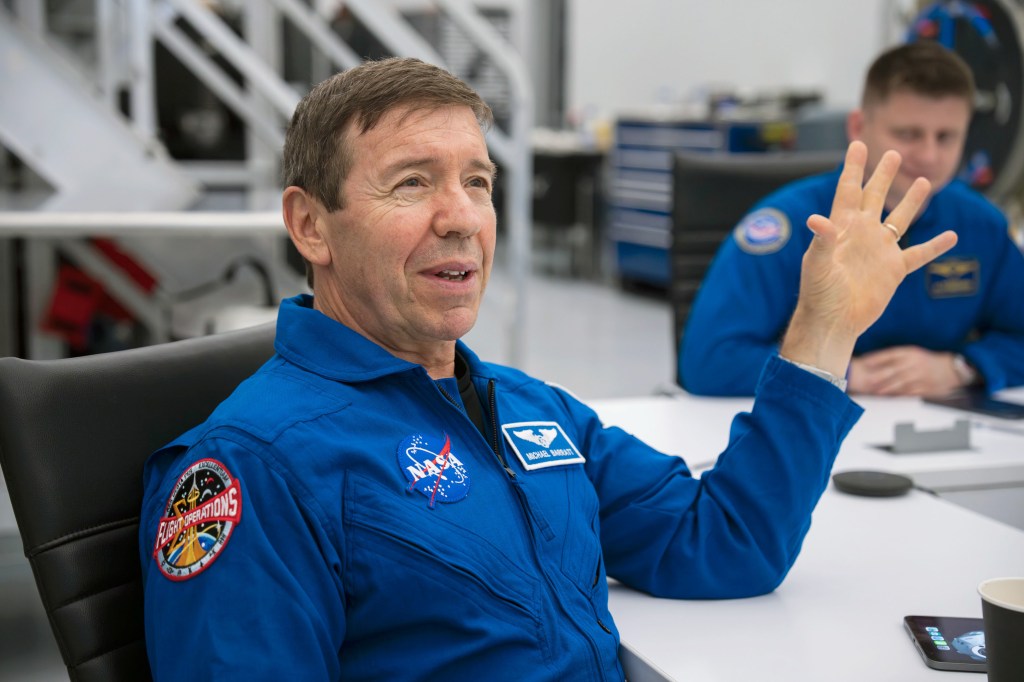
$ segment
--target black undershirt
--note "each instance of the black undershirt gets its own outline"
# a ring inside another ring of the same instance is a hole
[[[482,405],[471,376],[468,365],[460,354],[455,352],[454,372],[463,406],[467,415],[486,440],[487,434],[485,429]]]

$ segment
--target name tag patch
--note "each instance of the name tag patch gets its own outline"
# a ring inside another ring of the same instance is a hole
[[[927,264],[926,277],[928,295],[932,298],[943,298],[973,296],[978,293],[980,274],[980,262],[974,258],[949,258]]]
[[[521,422],[502,425],[502,431],[507,441],[526,470],[532,470],[556,466],[584,463],[585,459],[560,426],[554,422]]]

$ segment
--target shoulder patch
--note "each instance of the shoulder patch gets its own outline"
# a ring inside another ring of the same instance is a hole
[[[191,464],[176,481],[157,529],[153,555],[162,573],[171,580],[179,581],[193,577],[209,567],[224,549],[235,527],[239,523],[242,510],[242,496],[238,480],[233,478],[224,465],[214,459],[203,459]]]
[[[791,226],[788,217],[781,211],[771,208],[762,208],[747,214],[734,229],[734,237],[739,247],[745,252],[757,255],[774,253],[782,248],[789,240],[791,233]]]
[[[558,423],[554,422],[518,422],[520,423],[503,424],[501,428],[507,441],[526,470],[532,470],[556,466],[582,463],[586,460]]]

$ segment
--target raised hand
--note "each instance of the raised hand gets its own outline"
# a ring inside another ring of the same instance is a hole
[[[787,358],[816,366],[841,376],[845,373],[856,338],[879,318],[898,286],[907,275],[948,250],[957,243],[955,233],[947,231],[925,243],[905,249],[899,247],[898,241],[928,197],[930,187],[927,180],[918,178],[883,223],[881,217],[888,191],[900,165],[900,156],[892,150],[883,155],[867,184],[862,183],[868,149],[857,140],[849,146],[829,217],[811,215],[806,224],[816,234],[803,257],[798,304],[780,351]]]

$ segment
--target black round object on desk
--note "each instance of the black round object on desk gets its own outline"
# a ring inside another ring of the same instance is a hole
[[[832,480],[837,489],[843,492],[856,495],[876,497],[892,497],[904,494],[913,488],[913,480],[903,475],[879,471],[865,471],[846,471],[833,474]]]

